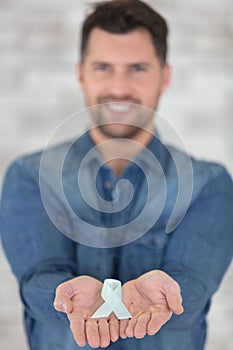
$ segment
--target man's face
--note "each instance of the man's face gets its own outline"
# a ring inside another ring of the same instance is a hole
[[[106,136],[111,138],[120,137],[131,138],[138,132],[139,128],[147,127],[152,123],[153,113],[143,112],[143,108],[136,107],[139,105],[146,107],[153,111],[157,108],[159,97],[168,85],[170,72],[169,66],[162,67],[156,54],[150,33],[147,30],[139,28],[127,34],[113,34],[95,27],[90,34],[86,53],[83,61],[79,66],[79,80],[85,96],[86,102],[88,107],[101,105],[93,109],[92,116],[92,121],[94,125],[99,125],[99,130]]]

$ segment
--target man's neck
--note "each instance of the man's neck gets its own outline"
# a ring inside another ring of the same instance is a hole
[[[134,137],[130,138],[110,138],[105,135],[97,128],[92,128],[89,133],[92,140],[97,147],[102,157],[106,163],[113,171],[116,176],[119,176],[127,165],[129,161],[139,153],[141,152],[144,147],[147,147],[153,136],[154,125],[150,125],[147,129],[140,129]]]

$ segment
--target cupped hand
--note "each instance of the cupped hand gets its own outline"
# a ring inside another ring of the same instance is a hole
[[[172,313],[179,314],[183,313],[182,300],[180,292],[180,288],[177,282],[164,272],[159,270],[154,270],[144,274],[138,278],[130,281],[124,284],[122,292],[123,294],[123,302],[133,317],[129,320],[120,320],[120,336],[123,338],[130,337],[143,338],[146,334],[151,335],[156,334],[159,330],[171,317]]]
[[[116,341],[119,336],[119,323],[116,317],[113,313],[108,318],[94,319],[91,317],[104,301],[101,297],[101,292],[103,284],[98,280],[89,276],[80,276],[65,282],[59,285],[56,290],[56,294],[54,302],[54,306],[57,311],[65,312],[70,322],[70,327],[75,340],[79,346],[85,346],[87,342],[92,348],[103,347],[107,347],[111,341]]]

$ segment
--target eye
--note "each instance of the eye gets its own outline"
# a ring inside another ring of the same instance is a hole
[[[135,64],[137,65],[133,65],[131,68],[131,71],[134,72],[142,72],[146,70],[145,68],[146,67],[140,64]]]
[[[107,71],[110,69],[109,65],[102,63],[100,64],[99,64],[95,66],[95,70],[100,71],[104,71],[102,72]]]

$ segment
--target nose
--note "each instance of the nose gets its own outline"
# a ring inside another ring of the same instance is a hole
[[[119,99],[126,99],[131,97],[133,91],[132,84],[132,83],[130,79],[129,74],[126,73],[128,72],[122,71],[115,71],[112,75],[108,93]]]

